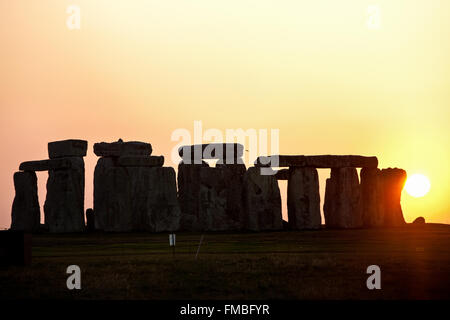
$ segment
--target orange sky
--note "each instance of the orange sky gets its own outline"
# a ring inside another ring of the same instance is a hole
[[[404,192],[402,202],[407,222],[422,214],[428,221],[450,223],[450,148],[450,90],[450,2],[425,0],[383,1],[346,0],[310,1],[187,0],[146,1],[142,0],[36,1],[0,1],[0,134],[2,145],[0,176],[0,228],[9,228],[11,206],[14,194],[12,177],[21,161],[47,158],[47,141],[72,138],[89,140],[89,151],[86,160],[86,207],[92,206],[92,179],[96,158],[92,151],[93,142],[122,139],[152,142],[154,154],[164,154],[168,160],[175,143],[170,140],[172,132],[179,128],[193,129],[194,120],[201,120],[205,129],[280,129],[280,152],[284,154],[349,154],[378,155],[381,167],[396,166],[406,169],[409,174],[424,173],[431,181],[431,191],[424,198],[413,198]],[[77,4],[81,10],[81,30],[69,30],[66,25],[68,4]],[[367,6],[377,3],[381,14],[381,28],[373,31],[367,27]],[[40,203],[44,203],[46,173],[39,173]],[[322,187],[329,171],[320,170]]]

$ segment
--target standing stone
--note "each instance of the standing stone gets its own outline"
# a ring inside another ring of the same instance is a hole
[[[362,168],[360,173],[361,181],[361,197],[362,213],[363,227],[379,227],[383,225],[384,221],[383,196],[383,192],[381,180],[380,175],[380,170],[377,168]]]
[[[116,160],[111,158],[100,158],[97,164],[94,175],[94,200],[95,222],[96,228],[102,230],[116,232],[143,231],[159,232],[166,231],[174,231],[179,228],[180,212],[177,199],[175,170],[170,167],[151,167],[147,166],[137,167],[133,166],[129,167],[118,166]]]
[[[142,142],[135,141],[123,142],[120,138],[119,141],[110,143],[103,142],[94,144],[94,152],[97,156],[104,157],[109,157],[132,156],[150,156],[152,152],[152,148],[151,144]]]
[[[13,201],[12,210],[12,219],[11,230],[26,231],[28,232],[37,231],[40,225],[40,209],[38,200],[37,183],[37,178],[35,172],[29,171],[24,172],[15,172],[14,177],[15,197]]]
[[[298,230],[307,229],[318,229],[321,225],[320,200],[318,174],[316,168],[304,167],[294,167],[289,169],[289,174],[287,194],[288,220],[290,229]]]
[[[257,167],[250,167],[244,176],[244,207],[246,211],[246,228],[253,231],[272,230],[282,230],[281,198],[280,192],[277,180],[274,175],[261,175],[261,168]]]
[[[75,157],[71,159],[72,167],[69,169],[63,169],[49,170],[49,176],[47,182],[47,194],[44,206],[45,222],[50,232],[81,232],[85,230],[84,213],[84,190],[85,180],[84,175],[85,171],[83,158]]]
[[[180,221],[180,227],[182,230],[193,231],[205,230],[205,225],[200,218],[201,207],[200,194],[200,188],[201,184],[200,177],[202,168],[208,168],[209,166],[205,161],[200,164],[186,164],[182,162],[178,165],[178,196],[180,207],[182,213]]]
[[[95,231],[95,218],[93,209],[90,208],[86,210],[86,227],[88,232],[92,232]]]
[[[179,196],[180,204],[182,212],[181,224],[182,230],[199,231],[224,231],[239,230],[244,227],[245,214],[242,203],[243,180],[245,172],[245,165],[241,164],[218,164],[217,167],[210,167],[206,164],[201,165],[193,164],[185,164],[183,163],[179,165],[178,174]]]
[[[112,158],[100,158],[97,162],[94,172],[94,201],[95,223],[95,228],[99,230],[106,230],[106,221],[108,214],[108,200],[109,196],[108,191],[107,174],[108,170],[114,166],[114,162]]]
[[[405,170],[396,168],[390,168],[381,170],[381,177],[383,192],[384,226],[401,226],[405,224],[405,220],[404,219],[400,201],[401,201],[401,193],[403,188],[406,181],[407,175]]]
[[[357,171],[356,168],[350,167],[345,168],[331,168],[331,176],[328,180],[327,178],[324,208],[325,223],[328,228],[357,228],[362,226],[361,202],[360,195],[360,189]]]

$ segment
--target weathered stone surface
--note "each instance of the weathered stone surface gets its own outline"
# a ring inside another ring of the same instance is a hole
[[[378,165],[378,161],[376,157],[369,157],[353,155],[320,155],[316,156],[294,155],[273,155],[275,156],[263,157],[258,157],[255,164],[261,166],[284,167],[303,167],[326,168],[336,168],[353,167],[360,168],[365,167],[376,168]]]
[[[384,222],[383,195],[383,190],[380,175],[380,170],[376,168],[362,168],[360,173],[361,179],[361,197],[362,213],[363,227],[381,227]]]
[[[237,163],[242,164],[242,159],[240,159],[243,155],[243,145],[236,143],[213,143],[209,144],[202,144],[186,146],[181,146],[178,150],[180,156],[186,164],[199,164],[202,159],[216,159],[225,161],[226,164],[235,164]],[[241,160],[238,162],[236,161]]]
[[[69,139],[71,140],[64,140],[52,142],[48,142],[48,154],[50,159],[66,157],[82,157],[86,156],[87,149],[87,145],[88,145],[87,141],[83,140]]]
[[[357,172],[355,168],[333,168],[331,171],[331,177],[327,179],[326,186],[324,209],[325,223],[328,228],[357,228],[362,226],[362,217],[361,206],[360,187]]]
[[[164,163],[164,156],[122,156],[117,159],[117,166],[132,167],[162,167]]]
[[[94,152],[97,156],[104,157],[109,157],[132,156],[149,156],[152,152],[152,148],[151,144],[147,143],[134,141],[126,142],[120,141],[109,143],[103,142],[94,144]]]
[[[92,232],[95,231],[95,219],[94,212],[92,208],[90,208],[86,210],[86,227],[88,232]]]
[[[15,197],[13,201],[12,210],[12,217],[11,230],[17,230],[30,232],[39,230],[40,220],[40,210],[38,198],[37,183],[37,178],[35,172],[15,172],[14,177]]]
[[[288,180],[289,178],[289,169],[281,169],[276,172],[275,176],[277,180]]]
[[[401,193],[403,188],[406,181],[407,175],[405,170],[396,168],[389,168],[381,170],[380,174],[382,182],[383,194],[384,224],[386,226],[400,226],[405,224],[400,201],[401,201]]]
[[[100,158],[97,164],[94,175],[94,201],[95,223],[97,229],[116,232],[143,231],[159,232],[166,231],[174,231],[179,228],[180,212],[177,198],[175,170],[170,167],[124,167],[116,166],[113,160],[109,158]]]
[[[84,160],[79,157],[75,157],[70,159],[72,165],[70,169],[65,169],[49,170],[49,176],[47,182],[47,193],[44,207],[45,219],[45,223],[48,227],[50,232],[81,232],[85,230],[84,211],[84,193],[85,179]]]
[[[183,163],[179,165],[178,174],[179,199],[182,212],[181,227],[183,230],[198,231],[211,231],[238,230],[243,228],[245,216],[242,204],[243,179],[245,172],[245,165],[241,164],[220,164],[213,168],[207,165],[185,164]]]
[[[244,207],[247,215],[246,224],[247,229],[256,231],[267,230],[282,230],[281,196],[277,180],[274,175],[261,175],[261,168],[257,167],[250,167],[244,176]]]
[[[321,227],[320,199],[318,174],[316,169],[307,167],[303,168],[298,167],[294,167],[289,169],[289,176],[287,194],[288,220],[290,229],[298,230],[307,229],[317,229]]]
[[[26,171],[46,171],[50,170],[69,169],[73,167],[76,168],[81,158],[75,157],[67,157],[63,158],[52,159],[32,161],[22,162],[19,167],[19,170]]]

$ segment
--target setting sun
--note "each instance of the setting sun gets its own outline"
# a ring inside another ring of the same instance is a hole
[[[410,177],[406,180],[405,188],[408,194],[414,197],[422,197],[426,195],[429,191],[431,186],[430,183],[429,179],[425,176],[421,174],[415,174]]]

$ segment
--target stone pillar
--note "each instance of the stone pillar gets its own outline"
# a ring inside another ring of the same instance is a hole
[[[363,227],[380,227],[383,225],[384,221],[383,196],[383,192],[380,175],[380,170],[377,168],[362,168],[360,173],[361,181],[361,197],[362,213]]]
[[[247,217],[246,222],[246,228],[253,231],[272,230],[282,230],[281,198],[280,192],[275,175],[261,175],[261,167],[250,167],[244,176],[244,209],[245,207]]]
[[[116,232],[141,231],[159,232],[166,231],[174,231],[179,228],[180,212],[177,197],[175,170],[170,167],[163,167],[165,157],[159,156],[151,156],[152,149],[150,144],[141,142],[124,142],[120,140],[113,143],[99,143],[94,145],[94,153],[101,157],[97,163],[94,174],[94,201],[95,223],[97,229]]]
[[[381,170],[380,174],[381,178],[382,187],[383,191],[382,200],[384,212],[384,226],[401,226],[405,224],[400,201],[401,201],[401,193],[403,188],[406,181],[407,175],[405,170],[396,168],[389,168]]]
[[[209,167],[206,163],[200,164],[188,164],[180,163],[178,171],[178,181],[179,197],[182,213],[181,224],[183,230],[196,231],[226,231],[239,230],[243,228],[245,216],[242,203],[243,180],[246,169],[244,164],[219,164],[215,167]]]
[[[50,232],[60,233],[61,232],[81,232],[85,230],[84,211],[84,198],[85,176],[84,160],[80,157],[63,158],[71,162],[70,168],[50,169],[47,184],[47,193],[44,207],[45,219],[45,223]]]
[[[357,228],[362,226],[361,200],[360,195],[360,189],[358,176],[356,168],[350,167],[344,168],[331,168],[331,176],[328,180],[327,178],[324,208],[325,222],[326,226],[330,228]]]
[[[297,230],[308,229],[318,229],[321,225],[320,200],[318,174],[316,168],[306,167],[293,167],[289,169],[289,175],[287,193],[288,219],[289,227],[291,229]]]
[[[38,230],[40,223],[40,211],[37,188],[37,178],[35,172],[31,171],[26,171],[24,172],[15,172],[14,177],[15,197],[13,201],[12,210],[12,217],[11,230],[23,231],[30,232]]]
[[[95,231],[95,218],[93,209],[90,208],[86,210],[86,224],[87,230],[88,232],[92,232]]]

